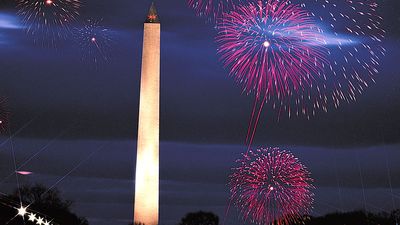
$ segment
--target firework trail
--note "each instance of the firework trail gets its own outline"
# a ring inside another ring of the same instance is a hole
[[[378,5],[370,1],[336,1],[314,0],[306,1],[270,0],[237,7],[235,11],[226,13],[218,20],[216,41],[219,46],[218,53],[223,64],[229,71],[231,76],[242,85],[244,93],[255,94],[255,101],[251,116],[246,142],[251,145],[258,124],[262,109],[266,103],[273,108],[279,118],[284,115],[291,116],[305,116],[309,118],[319,111],[326,111],[330,108],[338,108],[342,102],[351,102],[368,87],[369,83],[374,82],[374,77],[378,72],[379,62],[386,52],[381,44],[385,31],[381,29],[382,18],[376,14]]]
[[[58,134],[57,136],[47,143],[36,152],[33,154],[27,159],[15,168],[17,169],[11,173],[6,177],[4,179],[0,180],[0,185],[4,184],[6,180],[10,178],[14,173],[25,176],[33,174],[34,173],[30,171],[26,171],[22,170],[24,167],[25,166],[37,157],[43,152],[45,151],[61,137],[66,134],[69,130],[73,128],[74,127],[69,127]]]
[[[8,109],[8,106],[6,98],[2,97],[0,97],[0,134],[2,134],[8,131],[9,121],[10,113]]]
[[[79,14],[79,9],[81,8],[81,4],[80,0],[17,0],[18,4],[17,3],[18,12],[28,33],[33,35],[36,41],[42,41],[54,45],[56,40],[65,38],[70,29],[71,23],[75,22]]]
[[[88,19],[82,28],[74,28],[74,36],[79,46],[82,51],[82,60],[94,63],[105,62],[109,61],[110,57],[108,50],[111,47],[112,39],[111,31],[107,28],[101,25],[102,20],[98,20]]]
[[[15,132],[7,138],[7,139],[0,143],[0,147],[2,147],[9,142],[20,133],[25,129],[39,117],[37,116],[33,118],[26,123]],[[0,153],[2,150],[3,149],[0,149]]]
[[[208,21],[213,22],[220,16],[225,12],[229,12],[231,10],[235,8],[235,6],[240,5],[243,0],[187,0],[187,2],[188,6],[194,10],[197,16],[204,17],[206,17]]]
[[[229,183],[231,195],[231,199],[243,216],[245,220],[250,220],[255,223],[261,225],[273,224],[274,225],[286,225],[302,221],[303,216],[308,214],[311,210],[313,201],[312,184],[313,181],[305,166],[291,153],[275,148],[262,148],[255,151],[248,151],[241,159],[237,160],[238,166],[232,169],[233,173],[231,174]]]

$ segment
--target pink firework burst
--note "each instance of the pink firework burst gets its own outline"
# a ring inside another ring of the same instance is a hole
[[[222,15],[223,12],[227,12],[233,9],[235,6],[240,4],[241,0],[187,0],[187,3],[189,7],[193,9],[198,16],[204,17],[208,18],[209,21],[215,21],[218,17]]]
[[[303,216],[309,214],[312,207],[313,199],[312,189],[314,189],[310,175],[305,166],[291,153],[274,148],[262,148],[255,151],[250,151],[237,161],[239,165],[233,169],[229,183],[232,200],[239,209],[245,220],[250,220],[254,223],[261,225],[273,224],[278,225],[286,225],[296,223],[302,220]]]
[[[243,83],[245,92],[255,92],[257,96],[266,95],[270,98],[282,99],[286,96],[290,96],[294,93],[304,90],[308,90],[306,86],[312,86],[314,80],[318,79],[323,70],[325,60],[325,49],[321,47],[324,41],[320,29],[315,23],[311,16],[299,6],[291,4],[287,1],[272,0],[264,7],[253,5],[238,7],[236,11],[227,14],[219,21],[217,41],[219,48],[218,52],[221,56],[221,60],[238,82]]]
[[[54,42],[56,38],[65,38],[66,34],[66,31],[69,31],[71,23],[76,21],[76,20],[79,15],[79,10],[81,7],[81,0],[17,0],[18,13],[22,19],[23,22],[28,33],[34,35],[35,41],[42,40],[46,42]]]
[[[242,85],[245,93],[254,93],[255,101],[250,121],[246,142],[251,145],[263,107],[267,103],[277,114],[278,118],[283,115],[292,116],[305,116],[309,118],[319,111],[327,112],[329,108],[337,108],[343,103],[353,102],[370,84],[375,82],[375,77],[379,71],[379,64],[385,53],[382,43],[386,33],[382,28],[383,19],[378,14],[378,4],[372,0],[337,0],[333,1],[319,0],[267,0],[254,4],[236,7],[235,11],[224,13],[217,26],[218,32],[216,41],[219,46],[218,53],[223,64],[238,83]]]
[[[247,141],[251,142],[252,137],[255,131],[261,111],[265,102],[272,104],[281,113],[286,110],[290,115],[293,107],[296,113],[311,114],[306,106],[310,103],[316,107],[322,107],[324,100],[318,85],[324,78],[324,68],[328,62],[326,58],[329,53],[323,45],[325,41],[322,35],[323,32],[309,13],[298,5],[292,4],[287,0],[272,0],[264,4],[260,3],[237,7],[235,11],[224,13],[217,26],[218,32],[216,40],[219,46],[218,52],[223,63],[235,80],[243,85],[245,93],[255,93],[256,99],[250,123]]]

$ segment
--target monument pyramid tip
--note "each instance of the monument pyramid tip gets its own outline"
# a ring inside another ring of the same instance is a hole
[[[156,6],[155,8],[155,4],[153,1],[152,3],[149,10],[145,23],[160,23],[159,17],[157,13]]]

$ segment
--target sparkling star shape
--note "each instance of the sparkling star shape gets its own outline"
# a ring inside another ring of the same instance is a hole
[[[18,212],[18,215],[24,217],[25,216],[27,212],[26,211],[27,208],[22,206],[18,209],[17,208]]]
[[[30,213],[28,221],[34,222],[36,219],[36,215],[32,213]]]
[[[39,217],[38,216],[36,224],[41,225],[43,225],[43,218]]]

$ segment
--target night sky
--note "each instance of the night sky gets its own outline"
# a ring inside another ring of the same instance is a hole
[[[53,47],[34,43],[32,36],[25,33],[12,1],[0,0],[0,95],[7,97],[11,113],[11,131],[17,156],[17,165],[21,165],[34,154],[40,152],[20,169],[34,172],[32,176],[22,178],[22,183],[41,183],[51,186],[80,163],[84,162],[57,186],[67,198],[74,201],[74,212],[87,218],[92,225],[127,225],[131,219],[134,188],[133,180],[135,164],[143,20],[152,1],[132,0],[86,0],[81,11],[81,19],[100,19],[109,30],[112,41],[105,49],[110,60],[94,63],[82,59],[82,51],[73,40],[57,41]],[[243,145],[254,96],[247,96],[223,68],[216,55],[215,32],[211,24],[196,16],[183,0],[156,1],[162,28],[161,47],[161,207],[160,224],[174,225],[188,212],[202,210],[216,212],[222,220],[228,201],[227,177],[234,162],[247,148]],[[382,61],[381,70],[374,83],[354,103],[342,105],[339,109],[317,114],[309,120],[302,118],[281,118],[279,122],[265,107],[255,139],[255,146],[278,146],[292,151],[309,168],[316,183],[314,215],[323,215],[330,212],[363,209],[365,204],[369,211],[392,211],[392,198],[400,209],[400,73],[398,69],[400,54],[400,2],[396,0],[381,0],[381,12],[384,16],[387,36],[383,44],[388,54]],[[4,180],[13,170],[9,135],[0,138],[0,192],[9,192],[16,187],[15,177]],[[231,209],[227,224],[243,224],[236,210]],[[393,193],[389,186],[389,179],[393,186]]]

